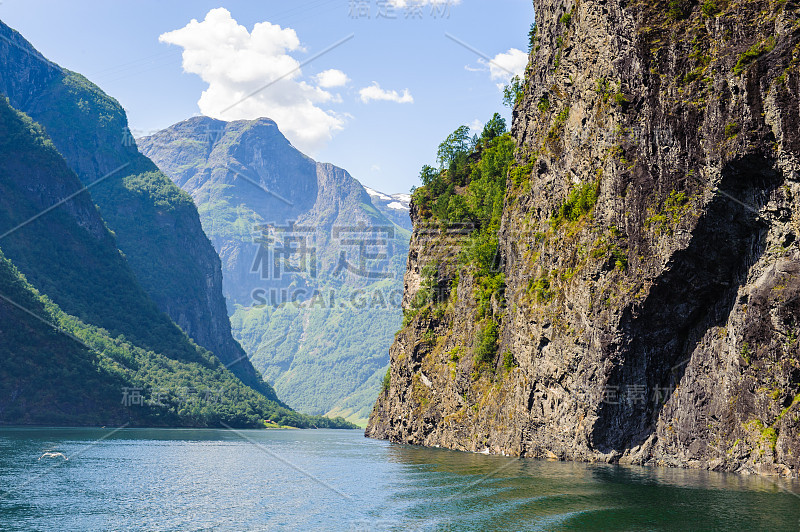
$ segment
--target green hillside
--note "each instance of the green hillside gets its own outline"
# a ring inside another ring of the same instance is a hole
[[[198,347],[195,361],[178,360],[137,347],[121,336],[114,338],[104,329],[89,325],[65,313],[47,297],[39,294],[0,251],[0,416],[0,424],[173,426],[204,427],[227,425],[234,427],[263,427],[265,423],[301,427],[346,427],[342,421],[306,416],[281,406],[244,385],[211,354]]]
[[[17,32],[0,22],[0,56],[4,57],[0,71],[0,91],[8,97],[11,105],[43,126],[56,149],[81,182],[91,189],[91,196],[109,229],[114,233],[115,246],[123,253],[128,267],[150,300],[196,343],[212,352],[224,362],[246,383],[272,399],[277,399],[274,390],[263,381],[231,334],[222,287],[222,275],[219,258],[203,231],[197,210],[190,198],[161,173],[153,163],[139,152],[129,130],[126,113],[120,104],[83,76],[65,69],[45,59]],[[95,297],[112,297],[113,291],[107,291],[105,296],[88,289],[84,294],[90,301]],[[149,334],[158,339],[171,335],[159,326]],[[70,308],[70,312],[79,312],[84,309]],[[160,344],[159,349],[173,348]],[[176,339],[163,341],[173,344]],[[70,266],[78,264],[64,261]]]
[[[289,426],[302,427],[351,427],[345,421],[307,416],[294,412],[279,402],[244,384],[219,358],[190,339],[147,295],[116,246],[115,238],[92,200],[91,191],[86,191],[41,126],[0,98],[0,375],[0,424],[105,425],[210,427],[227,425],[237,427]],[[160,191],[147,189],[155,180],[127,178],[128,190],[139,190],[147,206],[156,194],[172,195],[172,203],[192,204],[190,199],[171,184]],[[168,203],[155,206],[168,210]]]

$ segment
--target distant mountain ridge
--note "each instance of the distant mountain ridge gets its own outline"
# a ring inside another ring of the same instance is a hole
[[[195,200],[205,230],[223,261],[224,290],[232,317],[233,331],[254,362],[291,406],[317,414],[334,412],[364,423],[386,368],[388,348],[401,320],[400,297],[410,231],[392,220],[407,217],[407,197],[387,197],[376,204],[372,194],[346,171],[330,164],[318,163],[295,149],[270,119],[224,122],[206,117],[193,117],[137,142],[141,150]],[[371,309],[357,309],[366,300]]]
[[[225,294],[228,302],[246,306],[254,303],[252,291],[270,281],[269,286],[281,287],[307,281],[314,275],[282,275],[267,279],[253,268],[264,227],[271,226],[280,231],[291,223],[307,232],[312,227],[315,237],[324,240],[316,243],[317,271],[322,278],[336,269],[339,253],[329,248],[333,229],[355,228],[360,225],[386,228],[388,232],[395,232],[394,223],[376,208],[365,188],[345,171],[330,164],[318,163],[295,149],[281,133],[274,121],[266,118],[249,121],[225,122],[207,117],[193,117],[148,137],[136,139],[141,151],[150,158],[179,186],[191,195],[197,204],[206,231],[223,261]],[[348,282],[359,281],[351,277]]]

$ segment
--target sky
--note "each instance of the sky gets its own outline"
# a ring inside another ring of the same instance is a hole
[[[0,19],[18,31],[49,59],[90,79],[125,107],[134,136],[146,135],[201,113],[224,120],[272,118],[294,146],[315,159],[342,167],[367,186],[388,193],[407,192],[419,183],[419,169],[425,164],[435,164],[437,145],[462,123],[478,130],[497,111],[510,122],[510,110],[502,105],[502,87],[514,73],[521,73],[527,60],[527,34],[534,17],[531,0],[218,0],[138,0],[134,2],[99,0],[1,0]]]

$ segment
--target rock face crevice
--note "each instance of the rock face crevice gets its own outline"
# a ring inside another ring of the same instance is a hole
[[[643,392],[640,396],[601,404],[593,430],[592,446],[601,452],[621,451],[641,445],[653,434],[663,403],[645,395],[647,391],[674,390],[679,387],[685,367],[704,336],[711,330],[725,326],[735,305],[738,292],[746,283],[748,272],[763,254],[768,226],[759,213],[766,199],[782,180],[769,161],[755,156],[729,163],[722,172],[722,178],[714,196],[691,232],[691,239],[687,247],[678,251],[670,258],[663,271],[653,282],[644,301],[629,306],[623,311],[619,327],[627,343],[619,351],[606,385],[614,390],[635,386]]]
[[[800,463],[800,345],[798,338],[800,191],[798,156],[800,145],[800,4],[790,1],[714,1],[535,0],[537,31],[512,127],[520,170],[508,179],[499,240],[499,270],[506,280],[503,297],[492,304],[501,332],[493,372],[479,366],[471,356],[479,329],[474,274],[454,259],[467,241],[423,234],[425,223],[417,211],[405,285],[407,306],[418,290],[425,265],[436,264],[439,278],[458,284],[442,316],[417,316],[398,334],[391,352],[390,384],[377,401],[366,435],[404,442],[524,456],[676,466],[797,476]],[[573,192],[596,186],[596,201],[588,213],[562,223],[554,218]]]

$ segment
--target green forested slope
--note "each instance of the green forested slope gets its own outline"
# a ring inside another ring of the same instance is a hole
[[[117,248],[113,237],[106,228],[88,193],[82,193],[64,205],[34,219],[41,212],[82,188],[80,182],[46,136],[42,128],[25,115],[11,108],[6,98],[0,96],[0,231],[7,234],[0,241],[5,254],[42,293],[46,293],[67,312],[87,322],[106,328],[113,335],[125,335],[138,345],[180,358],[195,359],[198,353],[180,329],[148,298]]]
[[[24,112],[45,128],[55,147],[84,185],[91,186],[92,197],[108,226],[115,234],[116,245],[124,254],[132,272],[150,299],[198,344],[210,350],[231,368],[243,381],[273,399],[277,398],[270,386],[263,382],[232,335],[221,288],[222,276],[219,259],[203,231],[196,208],[189,197],[183,193],[148,159],[139,152],[128,128],[126,113],[120,104],[80,74],[68,71],[45,59],[17,32],[0,22],[0,92],[7,95],[13,107]]]
[[[301,427],[340,427],[346,424],[325,418],[304,416],[279,405],[244,385],[211,354],[199,347],[195,361],[177,360],[135,346],[121,336],[114,338],[105,330],[85,323],[65,313],[48,298],[39,294],[0,251],[0,395],[0,424],[99,425],[118,426],[123,425],[212,427],[224,424],[236,427],[262,427],[266,419],[274,424]],[[131,399],[139,393],[144,401]]]
[[[259,427],[268,424],[304,427],[350,426],[343,421],[302,415],[241,382],[215,355],[193,342],[146,294],[116,246],[115,235],[108,229],[92,199],[93,189],[86,191],[40,125],[12,107],[6,98],[0,97],[0,251],[0,365],[0,424],[12,424],[194,426],[216,426]],[[191,205],[191,200],[170,183],[163,191],[151,191],[153,180],[129,178],[128,188],[150,199],[157,193]],[[169,209],[169,205],[154,204],[154,208]]]

